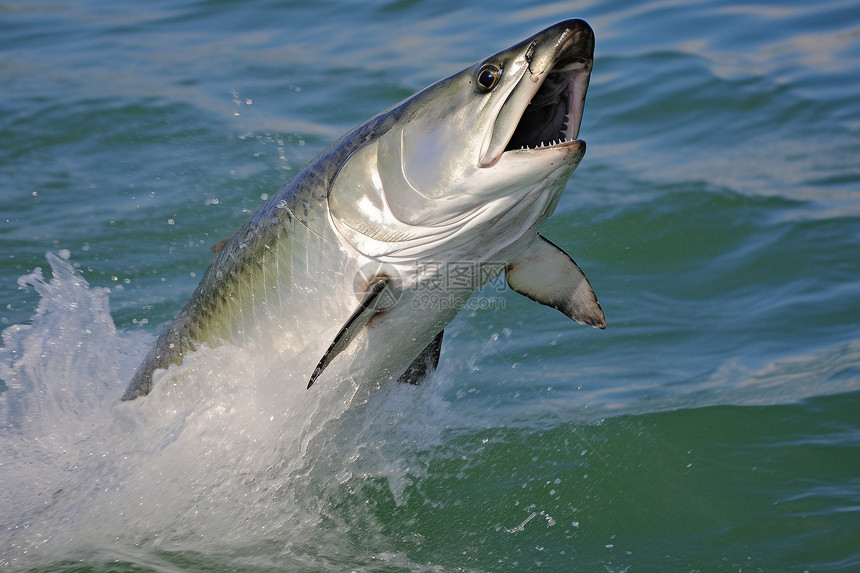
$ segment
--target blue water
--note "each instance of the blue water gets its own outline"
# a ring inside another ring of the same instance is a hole
[[[497,2],[490,8],[458,2],[19,1],[0,4],[0,564],[11,570],[118,571],[288,570],[319,571],[860,571],[860,6],[855,2]],[[589,149],[543,233],[573,255],[590,279],[608,318],[606,332],[583,327],[510,291],[478,293],[475,298],[502,297],[503,306],[467,308],[448,330],[438,375],[421,387],[386,388],[336,415],[307,403],[283,404],[279,373],[261,357],[226,347],[194,357],[170,375],[171,390],[123,405],[117,400],[149,344],[189,297],[212,257],[208,246],[231,234],[254,210],[340,134],[436,80],[570,16],[585,18],[596,31],[595,63],[581,134]],[[287,410],[307,423],[286,423]]]

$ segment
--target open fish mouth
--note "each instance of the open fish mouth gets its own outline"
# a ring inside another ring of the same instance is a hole
[[[490,167],[496,164],[504,154],[549,149],[583,150],[585,144],[578,139],[593,61],[594,35],[589,25],[581,20],[568,20],[546,29],[514,48],[519,53],[515,57],[521,74],[508,92],[486,137],[479,161],[479,167]]]
[[[548,147],[556,147],[577,140],[582,120],[586,92],[590,74],[591,61],[573,60],[562,58],[546,75],[538,90],[524,111],[511,138],[506,146],[505,151],[534,149]]]

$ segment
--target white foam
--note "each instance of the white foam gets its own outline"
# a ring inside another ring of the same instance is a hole
[[[108,290],[89,286],[67,259],[47,254],[54,276],[47,281],[39,269],[19,280],[22,286],[35,288],[42,298],[31,324],[6,328],[0,353],[0,375],[8,389],[0,395],[0,458],[4,481],[0,493],[0,546],[6,547],[0,563],[30,567],[76,556],[129,554],[134,562],[148,562],[159,551],[196,551],[213,555],[273,541],[280,552],[319,542],[318,536],[333,536],[331,550],[337,553],[338,526],[319,531],[324,501],[356,474],[386,480],[396,500],[402,500],[411,477],[421,470],[409,461],[412,452],[430,447],[440,440],[439,410],[446,407],[430,386],[392,385],[377,391],[359,387],[350,380],[305,390],[306,380],[293,379],[288,364],[279,364],[277,358],[256,355],[253,348],[206,348],[188,356],[183,365],[156,374],[154,390],[147,398],[120,403],[123,388],[151,342],[151,335],[117,333],[108,310]]]

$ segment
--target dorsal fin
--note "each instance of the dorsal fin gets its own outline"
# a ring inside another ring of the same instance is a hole
[[[218,252],[222,250],[227,243],[232,237],[232,235],[219,241],[211,246],[210,249],[214,255],[218,253]]]

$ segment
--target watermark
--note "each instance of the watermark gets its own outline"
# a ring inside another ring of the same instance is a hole
[[[402,302],[417,310],[479,310],[505,308],[505,298],[491,293],[501,293],[509,289],[503,275],[504,263],[488,262],[448,261],[443,262],[425,261],[406,266],[373,261],[362,266],[353,278],[352,287],[358,301],[373,298],[373,306],[378,310],[384,310]],[[477,290],[482,290],[481,294],[490,296],[472,296]]]
[[[479,296],[471,296],[465,299],[457,297],[443,296],[445,295],[424,293],[412,298],[410,305],[414,310],[483,310],[500,309],[505,308],[505,298],[498,296],[491,297]]]
[[[398,301],[402,293],[402,282],[399,274],[393,265],[374,261],[362,266],[356,274],[353,280],[353,291],[358,299],[362,300],[372,291],[376,289],[380,290],[374,301],[375,308],[379,311],[393,307]]]

